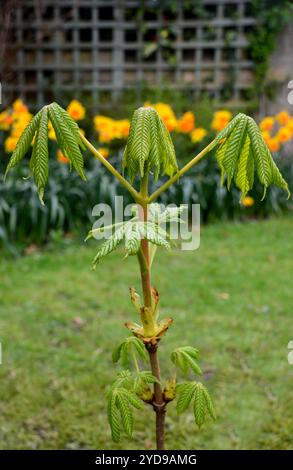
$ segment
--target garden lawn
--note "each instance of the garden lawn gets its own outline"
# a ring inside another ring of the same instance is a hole
[[[177,346],[192,345],[200,350],[204,376],[201,380],[208,386],[216,404],[218,419],[216,423],[208,422],[199,432],[195,425],[191,410],[178,417],[173,403],[168,406],[167,429],[167,448],[172,449],[293,449],[293,365],[288,364],[288,341],[293,340],[292,287],[293,218],[284,218],[243,224],[232,223],[212,225],[203,228],[200,249],[194,252],[168,251],[159,250],[154,268],[153,284],[158,287],[161,295],[161,316],[173,316],[174,324],[160,344],[160,357],[164,378],[170,370],[169,353]],[[146,406],[143,412],[135,411],[135,436],[133,441],[123,437],[119,444],[112,443],[106,415],[105,393],[117,370],[111,359],[112,350],[129,332],[122,326],[126,320],[137,320],[129,299],[128,287],[133,285],[139,289],[139,280],[135,257],[123,261],[121,251],[111,255],[93,271],[89,267],[98,245],[93,241],[86,245],[73,242],[67,246],[61,245],[14,260],[5,258],[0,261],[0,334],[3,352],[3,363],[0,367],[0,449],[7,449],[116,449],[137,449],[154,448],[154,417],[151,409]]]

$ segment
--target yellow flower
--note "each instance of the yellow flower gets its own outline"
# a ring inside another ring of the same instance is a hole
[[[27,113],[28,111],[28,107],[25,105],[21,99],[18,99],[14,101],[12,105],[13,111],[17,113]]]
[[[105,159],[109,157],[109,149],[105,147],[102,147],[98,148],[99,153],[105,158]]]
[[[263,118],[259,125],[261,131],[271,131],[273,128],[275,123],[275,119],[273,117],[269,116],[264,118]]]
[[[269,139],[268,138],[267,144],[271,152],[276,152],[280,150],[280,143],[277,137],[273,137]]]
[[[271,138],[271,136],[269,132],[270,131],[265,131],[267,130],[261,132],[263,139],[266,142],[264,143],[268,143],[268,142]]]
[[[162,119],[166,126],[169,131],[170,132],[176,129],[177,125],[177,120],[175,115],[172,109],[168,104],[160,102],[153,104],[152,104],[148,102],[143,104],[145,105],[143,106],[151,107],[155,109],[158,113]]]
[[[85,115],[85,109],[83,105],[77,100],[72,100],[69,104],[67,108],[67,111],[72,118],[76,121],[78,121],[84,119]]]
[[[290,118],[290,117],[289,113],[285,110],[281,110],[276,116],[276,118],[280,124],[284,126],[285,125],[289,122]]]
[[[19,138],[9,136],[5,141],[5,152],[8,153],[9,153],[13,152],[16,147],[16,146],[18,139]]]
[[[286,126],[289,130],[293,136],[293,117],[291,117],[288,122]]]
[[[128,119],[118,120],[114,120],[108,117],[100,115],[94,116],[94,125],[95,129],[99,134],[99,141],[105,143],[109,142],[114,139],[124,139],[128,136],[130,127],[130,123]]]
[[[10,136],[18,139],[22,133],[24,129],[24,127],[18,126],[14,127],[14,125],[11,130],[11,132]]]
[[[192,142],[197,143],[197,142],[201,142],[207,134],[207,131],[203,128],[199,128],[201,127],[194,129],[191,133],[191,138]]]
[[[65,164],[69,163],[70,160],[66,156],[66,154],[65,156],[59,148],[57,151],[57,159],[60,163]]]
[[[276,137],[279,141],[279,142],[283,143],[288,142],[291,138],[292,135],[291,134],[290,130],[286,127],[281,127],[278,131],[276,135]]]
[[[98,115],[94,117],[94,123],[95,129],[99,134],[99,141],[104,143],[109,142],[113,139],[113,120],[105,116]]]
[[[129,120],[125,119],[121,120],[112,120],[112,128],[113,138],[122,139],[127,138],[128,134],[129,134],[130,124]]]
[[[55,140],[57,140],[55,132],[53,127],[51,123],[51,121],[49,121],[48,128],[48,135],[49,139],[57,141]]]
[[[215,130],[219,131],[225,128],[228,123],[231,119],[232,118],[232,114],[230,111],[226,110],[219,110],[214,113],[213,119],[211,124],[211,128],[215,129]]]
[[[242,203],[244,207],[248,208],[253,206],[255,201],[254,200],[252,197],[248,196],[247,196],[243,199]]]
[[[193,113],[189,111],[189,112],[184,113],[182,117],[178,120],[177,125],[177,130],[183,133],[189,133],[194,129],[195,123],[195,117]]]

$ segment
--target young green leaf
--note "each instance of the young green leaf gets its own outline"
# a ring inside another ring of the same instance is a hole
[[[71,163],[77,172],[84,181],[86,179],[83,168],[84,164],[82,155],[79,146],[80,141],[80,137],[73,128],[73,125],[68,125],[68,121],[64,120],[64,114],[60,110],[60,106],[56,103],[52,103],[49,108],[49,116],[51,121],[57,138],[57,142],[60,146],[62,150],[68,157]]]
[[[54,129],[59,147],[68,158],[75,169],[82,179],[86,180],[83,168],[84,164],[80,149],[83,145],[80,137],[78,125],[72,119],[65,110],[60,107],[57,103],[53,103],[43,107],[32,119],[19,138],[15,149],[8,164],[5,175],[22,160],[32,144],[33,146],[29,167],[37,186],[39,196],[42,204],[45,185],[48,178],[48,168],[49,164],[48,151],[48,124],[50,120]]]
[[[213,420],[216,420],[216,414],[213,402],[206,387],[203,384],[202,386],[202,392],[204,396],[206,404],[206,407],[210,416]]]
[[[40,110],[29,123],[19,138],[15,149],[6,168],[5,177],[7,176],[8,172],[20,162],[28,151],[38,128],[42,113],[43,110]]]
[[[187,373],[189,369],[192,369],[195,374],[200,374],[201,376],[202,372],[195,360],[198,356],[198,350],[189,346],[177,348],[171,353],[171,359],[174,364],[181,369],[183,373]]]
[[[123,426],[126,433],[130,438],[132,436],[133,428],[133,416],[130,404],[129,396],[129,392],[122,388],[123,389],[115,389],[116,397],[116,404],[121,416]]]
[[[216,414],[212,400],[206,387],[202,383],[192,381],[194,382],[186,382],[180,383],[176,385],[176,396],[178,397],[177,406],[177,412],[180,413],[184,412],[192,404],[195,421],[200,428],[205,421],[207,414],[214,420],[216,420]]]
[[[38,191],[39,197],[43,205],[44,188],[48,178],[48,164],[49,160],[48,145],[48,140],[47,136],[48,130],[48,113],[46,107],[41,114],[39,125],[36,136],[34,147],[34,151],[31,160],[30,168],[33,176],[35,180]]]
[[[137,353],[140,358],[141,358],[143,362],[147,362],[147,353],[144,345],[141,340],[134,336],[130,336],[125,338],[114,351],[112,356],[113,362],[117,363],[120,359],[123,367],[128,365],[133,358],[132,354]]]
[[[194,386],[193,382],[187,382],[179,385],[181,385],[180,389],[177,385],[176,390],[177,392],[179,388],[179,395],[176,408],[178,413],[181,413],[185,411],[189,406],[192,400],[194,393]]]
[[[144,388],[150,384],[156,383],[160,383],[156,377],[149,371],[141,371],[137,373],[136,373],[133,385],[133,389],[135,393],[140,394],[140,393]]]
[[[122,225],[121,227],[116,230],[115,231],[113,235],[103,243],[100,249],[96,255],[93,261],[93,268],[95,269],[100,260],[101,259],[109,254],[116,249],[123,239],[124,238],[125,230],[125,225]]]
[[[120,426],[119,413],[118,409],[116,405],[116,395],[114,391],[111,391],[108,398],[108,402],[107,411],[108,419],[110,426],[111,430],[112,438],[114,442],[118,442],[120,438]]]
[[[204,393],[203,394],[202,384],[198,383],[195,388],[194,391],[194,399],[193,406],[195,421],[199,428],[200,428],[205,421],[206,411],[206,401]]]
[[[260,181],[264,187],[264,196],[269,185],[273,184],[287,191],[289,197],[290,195],[288,186],[278,169],[274,161],[257,125],[253,119],[243,114],[238,114],[228,125],[225,129],[218,134],[215,141],[219,144],[216,154],[216,158],[221,169],[221,183],[223,183],[224,175],[227,174],[227,184],[229,189],[233,177],[237,186],[242,192],[241,199],[243,199],[247,193],[252,188],[254,181],[254,172],[256,172]]]
[[[134,113],[126,146],[123,157],[123,169],[127,168],[131,182],[138,175],[142,177],[151,170],[157,180],[160,173],[171,175],[178,170],[174,147],[169,133],[165,125],[158,114],[156,110],[150,107],[140,107]]]

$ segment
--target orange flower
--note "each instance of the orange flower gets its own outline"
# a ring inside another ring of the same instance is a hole
[[[242,203],[244,207],[248,208],[253,206],[255,201],[254,200],[252,197],[248,196],[246,196],[242,201]]]
[[[199,128],[201,127],[194,129],[191,133],[191,138],[192,142],[196,143],[202,141],[207,134],[207,131],[203,128]]]
[[[13,152],[16,147],[16,146],[18,139],[17,137],[13,137],[9,136],[5,141],[5,152],[7,153],[9,153]]]
[[[225,128],[228,123],[231,119],[232,117],[232,113],[229,111],[225,110],[221,110],[214,113],[214,115],[213,120],[211,124],[211,128],[215,129],[216,131],[220,131]]]
[[[28,111],[28,107],[25,105],[21,99],[18,99],[14,101],[12,105],[13,111],[17,113],[27,113]]]
[[[177,130],[183,133],[189,133],[194,129],[195,123],[195,118],[193,113],[189,111],[189,112],[184,113],[182,117],[178,120],[177,126]]]
[[[65,164],[69,163],[69,158],[64,155],[60,149],[58,149],[57,152],[57,159],[60,163]]]
[[[282,143],[288,142],[291,138],[291,134],[290,130],[286,127],[281,127],[278,131],[276,135],[276,138]]]
[[[12,118],[11,114],[7,113],[9,112],[5,110],[6,111],[1,112],[0,115],[0,130],[5,130],[5,131],[9,130],[10,127],[13,122],[13,118]]]
[[[270,138],[267,142],[267,144],[271,152],[278,152],[280,149],[280,143],[278,139],[279,138],[274,137],[272,138]]]
[[[76,121],[78,121],[84,119],[85,115],[85,109],[83,105],[77,100],[72,100],[69,104],[67,108],[67,111],[72,118]]]
[[[273,117],[269,116],[263,118],[259,125],[261,131],[270,131],[272,130],[274,126],[275,120]]]
[[[288,122],[286,126],[289,130],[293,136],[293,117],[291,117]]]
[[[284,126],[288,123],[290,119],[290,115],[289,114],[286,110],[283,110],[277,114],[276,117],[276,118],[280,124]]]
[[[270,131],[262,131],[261,133],[264,141],[266,142],[264,143],[268,143],[268,142],[271,138],[271,136],[269,132]]]
[[[119,132],[121,136],[121,138],[127,138],[127,137],[129,133],[130,128],[130,124],[129,120],[125,119],[118,121],[115,122],[118,124]]]

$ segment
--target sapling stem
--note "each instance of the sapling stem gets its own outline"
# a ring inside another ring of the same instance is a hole
[[[161,380],[160,369],[157,350],[158,348],[158,343],[146,345],[149,356],[152,374],[158,379],[159,383],[154,383],[154,397],[152,405],[156,415],[156,444],[158,450],[165,450],[165,434],[164,430],[165,420],[165,408],[166,404],[164,401],[162,387],[160,382]],[[141,239],[141,253],[138,257],[141,274],[141,279],[144,303],[144,307],[152,308],[151,268],[149,249],[149,242],[145,239]],[[148,196],[148,175],[147,172],[141,180],[140,193],[142,200],[141,208],[142,212],[141,216],[146,223],[148,219],[148,206],[147,202]],[[142,255],[145,262],[144,264],[142,261]]]

